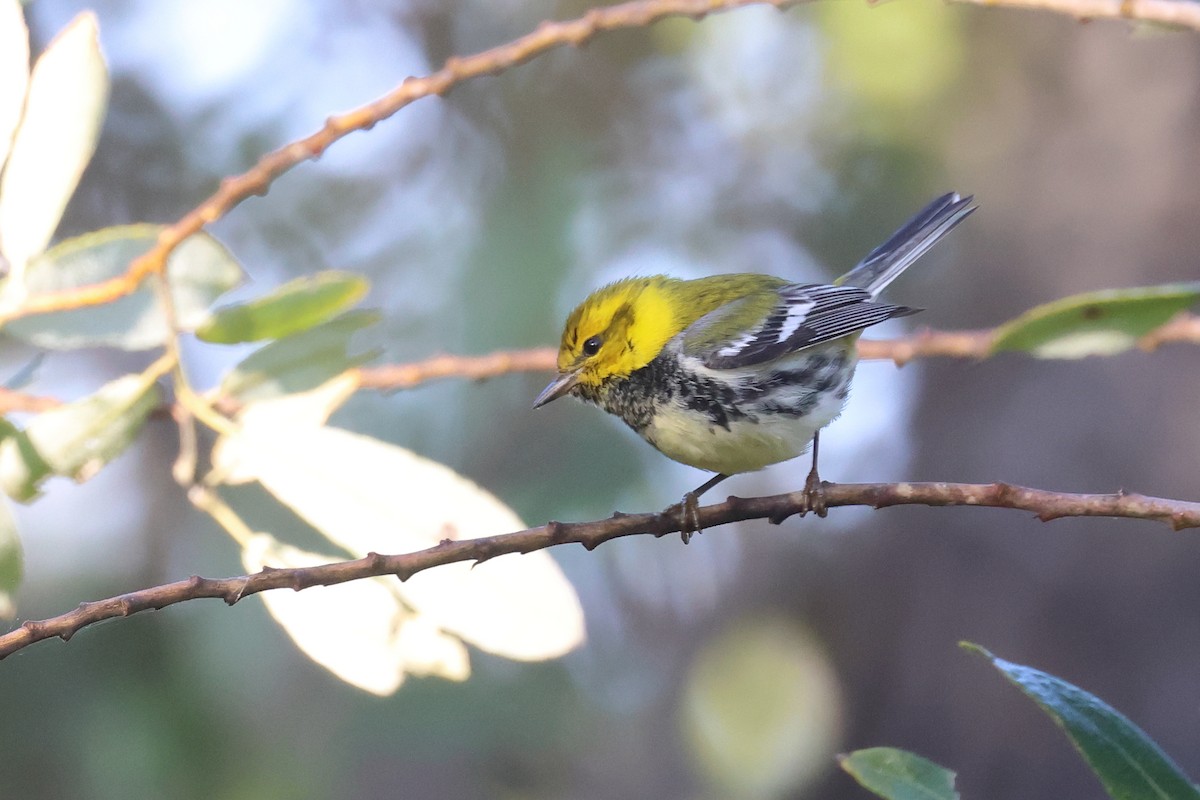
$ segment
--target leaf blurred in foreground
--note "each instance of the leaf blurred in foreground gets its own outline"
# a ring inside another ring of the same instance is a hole
[[[998,328],[991,351],[1024,351],[1041,358],[1074,359],[1094,355],[1111,355],[1133,348],[1139,339],[1200,300],[1200,281],[1151,287],[1102,291],[1076,295],[1036,307]]]
[[[1050,674],[998,658],[977,645],[963,642],[962,647],[984,656],[1013,683],[1038,704],[1066,733],[1114,800],[1200,800],[1200,791],[1171,759],[1144,732],[1116,710],[1095,696]]]
[[[959,800],[959,793],[954,789],[955,773],[911,752],[887,747],[875,747],[856,751],[839,757],[839,765],[862,786],[885,800]]]
[[[196,331],[197,338],[212,343],[231,344],[279,338],[304,331],[327,321],[339,313],[357,304],[369,291],[369,283],[365,277],[351,273],[336,271],[326,271],[295,279],[264,296],[247,303],[224,307],[214,312],[209,320]]]
[[[342,395],[335,380],[332,388],[250,404],[239,417],[239,432],[221,437],[213,453],[214,472],[229,484],[255,480],[339,547],[359,558],[369,552],[404,553],[434,546],[444,539],[467,539],[523,529],[526,525],[496,497],[449,469],[397,446],[351,432],[319,425]],[[394,587],[404,604],[434,626],[494,654],[519,660],[539,660],[557,657],[577,647],[584,639],[584,618],[576,592],[548,552],[504,555],[474,566],[468,563],[444,565],[423,571]]]
[[[261,593],[270,613],[304,653],[345,682],[382,697],[397,691],[406,675],[433,675],[452,680],[465,680],[470,674],[467,650],[459,639],[441,632],[421,615],[406,607],[396,589],[400,583],[392,576],[359,580],[326,587],[313,587],[303,591],[275,590]],[[336,557],[308,552],[283,544],[267,534],[258,534],[243,547],[242,563],[251,574],[267,567],[310,567],[337,561]]]
[[[220,394],[246,403],[312,390],[348,369],[365,363],[377,355],[374,351],[355,354],[349,352],[352,338],[356,333],[378,322],[381,315],[370,311],[351,311],[313,328],[273,341],[246,357],[221,381]]]
[[[0,500],[0,619],[10,619],[16,615],[15,594],[23,577],[23,552],[14,517],[7,501]]]
[[[841,731],[840,689],[832,666],[821,644],[809,632],[780,619],[733,624],[703,647],[689,671],[683,693],[683,732],[695,763],[712,785],[711,797],[774,798],[798,791],[830,768]]]
[[[4,327],[7,332],[41,347],[59,349],[111,346],[134,351],[160,347],[171,334],[149,277],[134,293],[104,304],[16,319]],[[156,243],[163,226],[142,224],[107,228],[65,240],[29,263],[23,287],[31,294],[78,288],[123,275],[132,260],[148,251]],[[178,327],[183,331],[193,330],[208,319],[210,307],[215,300],[240,282],[244,272],[220,242],[205,233],[189,236],[170,256],[167,267]]]
[[[87,480],[118,455],[133,441],[148,416],[160,404],[160,395],[155,384],[158,375],[148,372],[119,378],[101,387],[95,394],[42,413],[32,419],[25,429],[5,437],[0,443],[0,488],[15,500],[28,501],[38,496],[40,483],[52,474],[70,477],[78,481]]]
[[[99,43],[99,32],[95,13],[83,11],[56,36],[36,62],[30,77],[23,115],[16,133],[0,184],[0,242],[17,280],[29,261],[43,251],[58,226],[63,212],[95,148],[108,103],[109,77]]]
[[[3,388],[12,391],[19,391],[32,382],[45,358],[45,352],[38,352],[3,382]]]
[[[29,49],[28,32],[20,5],[16,0],[0,0],[0,170],[6,161],[15,131],[23,112],[29,76]]]

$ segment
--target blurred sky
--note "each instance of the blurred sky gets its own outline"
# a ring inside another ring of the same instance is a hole
[[[964,796],[1042,798],[1100,796],[1094,781],[1053,725],[955,642],[965,638],[1073,681],[1115,703],[1198,777],[1200,540],[1136,521],[1065,520],[1046,525],[1014,511],[900,508],[709,531],[691,543],[635,537],[590,552],[554,552],[584,599],[590,644],[556,664],[520,665],[474,653],[471,682],[413,681],[387,701],[348,688],[301,657],[253,599],[232,609],[194,602],[36,646],[1,665],[0,781],[20,797],[414,798],[863,797],[833,766],[832,753],[876,745],[906,746],[957,770]],[[627,274],[762,271],[804,281],[839,275],[932,197],[950,189],[976,193],[981,210],[890,290],[896,301],[929,309],[875,335],[920,327],[990,327],[1036,304],[1079,291],[1196,279],[1200,234],[1200,55],[1195,35],[911,0],[878,5],[820,2],[784,13],[758,8],[610,34],[415,104],[368,132],[351,135],[212,226],[249,272],[241,298],[322,268],[366,273],[385,321],[364,339],[389,361],[555,343],[565,314],[592,288]],[[101,145],[59,233],[63,236],[123,222],[174,220],[260,156],[417,73],[587,9],[582,3],[111,0],[94,4],[115,86]],[[1010,355],[980,363],[863,364],[847,411],[822,439],[822,475],[831,481],[1006,480],[1061,491],[1133,491],[1196,498],[1198,351],[1180,346],[1066,364]],[[528,409],[545,376],[512,376],[477,385],[455,381],[355,399],[336,421],[444,462],[498,494],[530,523],[665,507],[705,476],[666,460],[602,413],[573,403]],[[40,619],[87,600],[183,576],[239,573],[236,548],[186,503],[164,467],[174,455],[174,430],[160,420],[130,453],[81,488],[64,482],[20,516],[29,570],[20,614]],[[72,397],[142,362],[125,354],[50,355],[32,389]],[[808,469],[803,459],[722,485],[736,495],[796,489]],[[27,7],[37,50],[84,5],[67,0],[33,0]],[[207,387],[247,351],[189,344],[188,371]],[[299,523],[249,491],[235,497],[259,525],[282,531]],[[755,736],[795,744],[790,756],[764,761]],[[768,725],[756,708],[786,710]]]

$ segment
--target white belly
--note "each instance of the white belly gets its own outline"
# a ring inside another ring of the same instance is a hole
[[[730,474],[752,471],[799,456],[806,451],[815,433],[839,415],[846,400],[829,391],[809,413],[801,417],[784,414],[760,414],[756,422],[740,419],[731,420],[728,428],[716,424],[706,415],[672,404],[661,409],[653,418],[643,435],[658,449],[672,459],[707,471]]]

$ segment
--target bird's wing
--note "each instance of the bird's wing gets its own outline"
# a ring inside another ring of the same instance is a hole
[[[870,292],[859,287],[812,284],[785,284],[777,290],[775,300],[764,308],[761,304],[738,301],[724,305],[702,317],[682,332],[680,342],[683,352],[699,359],[704,366],[714,369],[731,369],[751,366],[772,360],[793,352],[848,335],[893,317],[913,313],[920,310],[872,301]],[[715,335],[715,331],[726,331],[737,330],[735,335]]]

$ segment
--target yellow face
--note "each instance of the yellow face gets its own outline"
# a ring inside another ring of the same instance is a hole
[[[559,375],[535,401],[535,408],[568,393],[576,386],[596,387],[608,380],[626,376],[649,363],[678,331],[675,313],[667,300],[664,288],[670,279],[658,276],[651,278],[631,278],[602,288],[591,295],[572,312],[565,325],[557,361]]]
[[[674,314],[658,284],[663,279],[633,278],[605,287],[589,296],[569,317],[564,328],[557,364],[560,373],[575,373],[582,384],[597,385],[610,378],[626,376],[650,362],[674,334]]]

